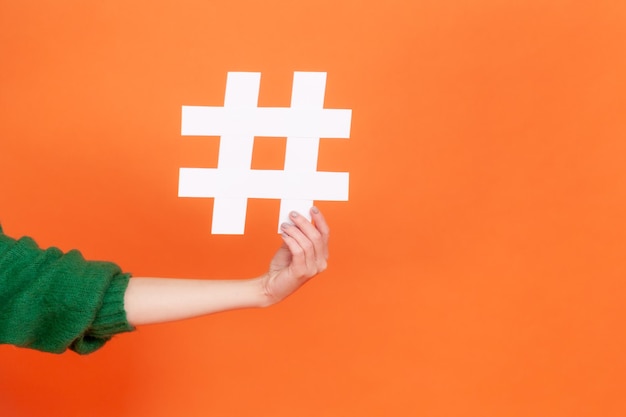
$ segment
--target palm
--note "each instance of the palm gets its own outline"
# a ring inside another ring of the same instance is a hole
[[[284,243],[275,254],[270,264],[269,272],[266,278],[265,288],[268,295],[273,301],[280,301],[296,290],[301,284],[297,278],[291,273],[290,268],[292,260],[292,254]]]
[[[291,252],[284,242],[275,254],[270,263],[270,270],[269,268],[270,273],[276,273],[283,269],[288,267],[290,265],[292,258]]]

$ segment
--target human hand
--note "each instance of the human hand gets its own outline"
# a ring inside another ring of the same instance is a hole
[[[303,216],[293,211],[290,215],[290,219],[294,224],[285,223],[281,225],[283,243],[274,256],[270,264],[269,271],[261,277],[264,294],[267,300],[267,305],[277,303],[294,292],[311,278],[326,269],[328,257],[329,228],[323,216],[315,206],[310,210],[312,223]]]

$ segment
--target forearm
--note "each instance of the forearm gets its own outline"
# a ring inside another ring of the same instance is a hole
[[[210,314],[222,311],[245,308],[263,307],[270,304],[264,290],[261,278],[242,280],[203,280],[181,279],[151,278],[131,278],[124,298],[127,320],[134,326],[138,325],[171,321]]]

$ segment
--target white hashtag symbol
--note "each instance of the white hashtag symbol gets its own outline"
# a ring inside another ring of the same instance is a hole
[[[194,106],[182,106],[182,117],[181,130],[183,136],[221,136],[217,168],[180,168],[178,197],[214,197],[212,234],[244,234],[248,198],[281,199],[279,223],[288,220],[288,212],[295,210],[306,215],[314,200],[348,201],[349,174],[341,172],[317,172],[318,151],[320,138],[348,138],[350,133],[351,109],[323,109],[326,79],[326,73],[314,72],[294,72],[291,108],[257,107],[260,82],[260,73],[228,72],[224,107]],[[269,137],[287,137],[284,170],[251,170],[254,136]]]

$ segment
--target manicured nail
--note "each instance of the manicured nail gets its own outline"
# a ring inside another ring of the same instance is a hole
[[[289,223],[285,223],[287,222],[283,223],[282,222],[281,227],[283,229],[287,229],[292,225]]]
[[[316,214],[320,213],[319,212],[319,209],[315,206],[314,205],[311,209],[312,212]]]
[[[294,218],[298,217],[298,213],[294,211],[292,211],[291,213],[290,211],[290,215],[293,219]]]

